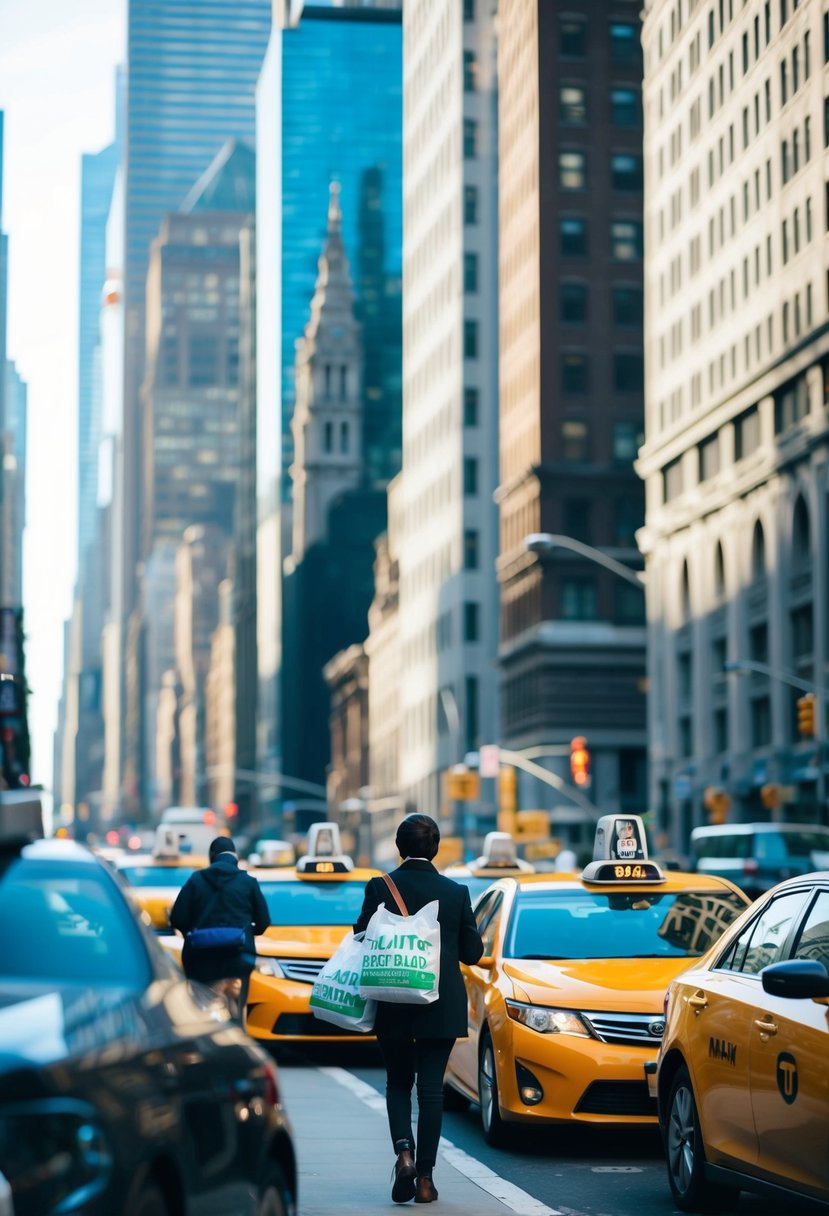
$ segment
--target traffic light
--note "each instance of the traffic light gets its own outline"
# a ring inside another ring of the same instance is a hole
[[[722,787],[709,786],[704,791],[703,802],[709,818],[709,822],[713,824],[722,824],[726,822],[732,801],[730,796]]]
[[[815,736],[815,704],[816,698],[814,693],[808,693],[797,699],[797,727],[800,734],[806,736]]]
[[[585,737],[579,736],[571,739],[570,752],[570,758],[571,774],[574,784],[580,787],[587,787],[590,783],[590,755]]]

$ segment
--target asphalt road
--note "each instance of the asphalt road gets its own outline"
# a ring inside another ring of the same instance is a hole
[[[445,1112],[443,1134],[446,1139],[528,1194],[566,1216],[671,1216],[677,1212],[668,1185],[658,1129],[585,1128],[553,1127],[547,1129],[519,1128],[508,1149],[489,1148],[481,1134],[478,1108],[472,1104],[464,1113]],[[291,1052],[280,1059],[280,1068],[337,1063],[383,1094],[386,1078],[369,1044],[347,1056],[342,1051],[307,1054]],[[740,1216],[797,1216],[814,1216],[817,1206],[785,1199],[760,1197],[743,1192],[735,1211]]]

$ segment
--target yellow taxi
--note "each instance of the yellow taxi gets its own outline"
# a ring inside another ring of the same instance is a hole
[[[498,879],[475,901],[474,915],[485,946],[479,964],[463,968],[469,1003],[468,1037],[455,1043],[445,1077],[447,1105],[457,1108],[470,1100],[479,1104],[484,1137],[491,1144],[503,1143],[510,1124],[655,1124],[657,1104],[650,1098],[644,1063],[655,1059],[664,1027],[663,1002],[666,985],[708,947],[748,905],[748,898],[727,879],[663,871],[648,859],[644,826],[638,816],[603,816],[597,826],[594,858],[581,875],[562,873],[519,874]],[[634,840],[627,835],[632,822]]]
[[[259,883],[269,908],[271,924],[265,934],[256,938],[256,970],[251,974],[245,1023],[250,1036],[273,1046],[291,1043],[373,1040],[373,1036],[351,1033],[314,1017],[309,1005],[312,986],[320,971],[357,920],[362,906],[365,886],[369,879],[379,874],[380,870],[354,867],[352,860],[341,852],[338,825],[318,822],[309,828],[308,853],[298,859],[295,867],[250,870]]]
[[[829,1204],[829,870],[784,881],[755,902],[692,968],[672,982],[666,1000],[666,1028],[657,1064],[655,1083],[670,1186],[676,1205],[684,1211],[702,1210],[716,1204],[735,1204],[739,1190],[769,1191],[782,1199],[796,1194]]]
[[[495,880],[509,874],[526,873],[533,873],[535,868],[532,864],[518,857],[516,841],[509,832],[491,831],[485,836],[480,856],[466,863],[454,863],[445,867],[443,873],[448,877],[468,887],[473,902]]]
[[[204,868],[210,864],[208,857],[187,851],[186,844],[184,848],[177,832],[162,825],[157,830],[152,852],[124,854],[111,862],[127,885],[129,898],[147,915],[154,930],[160,934],[173,934],[169,919],[169,913],[182,886],[196,870]]]

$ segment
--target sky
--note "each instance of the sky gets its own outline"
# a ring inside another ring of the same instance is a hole
[[[64,620],[69,616],[76,570],[77,468],[77,364],[80,165],[82,152],[96,152],[114,136],[114,80],[116,64],[125,60],[127,0],[0,0],[0,109],[5,111],[3,228],[9,237],[9,274],[7,352],[28,385],[27,528],[24,543],[24,613],[33,779],[51,790],[53,775],[53,742],[62,677]]]

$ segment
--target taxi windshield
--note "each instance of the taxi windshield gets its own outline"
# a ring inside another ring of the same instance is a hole
[[[456,882],[467,887],[470,894],[470,898],[472,902],[496,880],[495,876],[484,877],[473,875],[456,875],[451,873],[446,875]]]
[[[268,906],[272,926],[306,926],[351,925],[357,921],[363,902],[365,883],[355,881],[321,881],[296,879],[283,882],[260,881],[260,886]]]
[[[151,981],[149,962],[137,927],[125,900],[115,885],[87,865],[57,865],[18,858],[0,873],[0,923],[17,928],[4,933],[0,942],[0,974],[6,979],[42,980],[51,983],[78,983],[85,987],[114,986],[142,989]]]
[[[693,957],[703,953],[747,906],[737,894],[729,891],[679,892],[627,891],[602,891],[522,892],[514,904],[505,944],[504,956],[515,959],[559,959],[574,960],[620,958]]]
[[[182,887],[195,871],[193,866],[147,866],[136,865],[119,867],[119,872],[130,885],[136,887]]]

